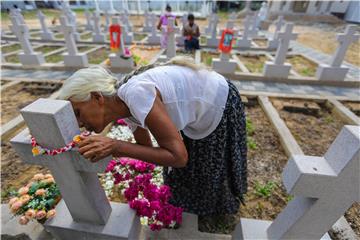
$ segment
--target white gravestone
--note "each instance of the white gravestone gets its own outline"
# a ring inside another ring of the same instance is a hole
[[[125,43],[126,44],[132,44],[133,40],[134,42],[134,37],[132,32],[128,29],[128,27],[123,21],[122,23],[122,36]]]
[[[116,10],[114,8],[113,1],[111,0],[107,1],[109,2],[109,12],[111,15],[116,14]]]
[[[10,12],[10,17],[13,16],[17,17],[18,18],[19,18],[21,24],[26,24],[23,16],[21,13],[20,9],[11,9]]]
[[[127,26],[128,31],[132,32],[133,27],[129,20],[129,14],[128,10],[125,9],[123,13],[120,14],[120,18],[122,23]]]
[[[279,45],[278,33],[280,32],[282,27],[284,23],[284,18],[283,16],[279,16],[277,20],[275,22],[275,31],[273,36],[268,42],[268,49],[277,49]]]
[[[72,67],[84,67],[88,65],[88,59],[86,54],[84,53],[79,53],[76,44],[74,37],[74,31],[75,33],[74,26],[69,24],[68,25],[67,19],[65,16],[61,16],[60,19],[61,27],[61,31],[62,31],[64,35],[67,51],[68,52],[63,54],[64,58],[64,62],[65,66]]]
[[[85,29],[91,31],[93,30],[93,25],[91,17],[92,17],[90,12],[87,8],[85,12],[85,14],[84,12],[86,19],[86,24]]]
[[[348,25],[346,29],[344,34],[338,34],[337,39],[339,42],[339,46],[336,51],[331,61],[330,65],[322,64],[318,67],[316,74],[316,78],[321,80],[343,81],[345,78],[348,71],[348,68],[341,66],[345,56],[347,50],[350,44],[359,40],[359,34],[355,34],[357,27],[356,25]]]
[[[167,59],[170,59],[176,56],[176,48],[175,33],[176,29],[175,24],[175,20],[174,18],[170,18],[169,17],[167,26],[163,26],[162,28],[163,34],[167,34],[167,46],[166,53]]]
[[[212,68],[216,71],[220,73],[224,73],[227,74],[231,73],[235,73],[235,72],[237,65],[236,61],[233,59],[231,59],[231,54],[229,53],[221,53],[220,56],[220,58],[214,58],[212,62]]]
[[[111,14],[107,11],[109,10],[105,10],[104,13],[105,19],[104,32],[108,32],[109,30],[110,22]]]
[[[205,29],[205,35],[211,35],[212,31],[213,20],[217,18],[218,18],[216,14],[214,13],[212,13],[208,19],[208,25]]]
[[[111,67],[117,68],[130,69],[134,68],[134,62],[132,56],[131,57],[127,57],[125,51],[125,46],[123,38],[123,27],[121,24],[121,22],[119,17],[112,17],[112,24],[116,25],[120,25],[121,29],[122,29],[120,37],[120,43],[119,50],[117,53],[113,53],[109,54],[109,56]]]
[[[151,34],[148,38],[148,40],[147,40],[149,44],[160,44],[160,36],[157,32],[157,18],[155,14],[153,12],[150,16],[151,24]]]
[[[233,235],[233,239],[331,239],[326,232],[331,229],[332,225],[350,208],[353,203],[360,201],[360,176],[359,172],[360,166],[360,126],[344,126],[337,137],[323,157],[296,155],[292,156],[285,167],[283,174],[283,181],[288,193],[295,196],[295,197],[277,217],[273,222],[251,219],[241,219]]]
[[[75,39],[75,41],[81,41],[80,35],[77,31],[76,14],[70,9],[69,5],[65,2],[63,2],[62,6],[62,10],[63,14],[66,18],[68,23],[69,24],[73,26],[74,26],[74,30],[73,35]]]
[[[180,30],[177,34],[176,38],[176,42],[179,46],[183,46],[184,45],[185,37],[184,37],[182,32],[179,27],[179,31]],[[188,21],[187,19],[188,15],[186,12],[185,15],[184,13],[181,19],[182,25],[182,30],[185,27]]]
[[[93,16],[92,18],[94,25],[94,33],[92,35],[94,43],[95,42],[104,43],[106,41],[106,37],[104,33],[102,33],[101,28],[101,19],[100,15],[95,12],[93,12]]]
[[[32,164],[36,164],[45,166],[50,169],[60,190],[63,199],[56,207],[56,216],[52,219],[46,221],[44,226],[55,238],[60,240],[77,239],[136,239],[140,226],[139,220],[134,211],[129,208],[128,204],[124,204],[109,202],[101,185],[98,178],[97,173],[103,172],[107,164],[111,159],[110,157],[96,163],[92,163],[84,158],[75,150],[52,156],[45,155],[33,157],[31,149],[30,138],[28,130],[26,129],[11,140],[11,144],[24,162]],[[39,99],[21,110],[21,113],[31,133],[40,145],[52,149],[62,147],[71,142],[74,136],[80,133],[76,118],[70,102],[61,100]]]
[[[44,63],[45,63],[44,56],[40,53],[34,52],[30,42],[29,39],[29,31],[28,27],[24,24],[22,24],[20,18],[16,16],[12,16],[10,17],[12,24],[10,27],[13,33],[14,33],[21,45],[23,52],[19,53],[19,59],[22,64],[22,65],[26,66],[27,65],[40,65]]]
[[[37,12],[37,15],[41,24],[42,31],[41,34],[41,38],[44,40],[54,40],[54,36],[53,34],[48,28],[45,21],[45,16],[39,9]]]
[[[251,22],[250,16],[248,14],[245,19],[243,24],[244,26],[244,30],[242,35],[240,39],[237,40],[236,48],[243,49],[249,49],[251,46],[251,39],[249,39],[249,34]]]
[[[262,2],[261,7],[257,16],[256,21],[256,25],[259,30],[260,26],[261,22],[266,21],[268,18],[268,7],[266,2]]]
[[[145,32],[151,32],[151,16],[148,11],[149,10],[145,10],[144,17],[145,17],[144,22],[144,26],[142,31]]]
[[[215,16],[211,21],[211,36],[209,37],[207,37],[207,46],[212,47],[218,47],[219,43],[219,38],[217,36],[217,27],[219,20],[217,16],[218,15],[213,15]]]
[[[285,63],[287,53],[289,46],[291,40],[295,40],[297,38],[297,34],[293,33],[292,32],[293,28],[293,24],[292,23],[288,23],[285,27],[285,31],[278,34],[278,37],[280,41],[280,43],[275,56],[274,62],[269,62],[267,61],[264,68],[264,75],[268,77],[281,78],[287,78],[289,74],[291,68],[291,64],[287,63]]]

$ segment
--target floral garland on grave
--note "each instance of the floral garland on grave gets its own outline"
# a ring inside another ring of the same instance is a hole
[[[41,223],[43,223],[48,219],[54,217],[56,213],[55,208],[56,205],[61,199],[60,191],[57,186],[52,175],[50,174],[41,174],[35,174],[32,179],[27,185],[22,187],[17,191],[12,194],[14,198],[11,198],[9,202],[9,206],[11,213],[17,216],[22,216],[19,218],[19,222],[21,225],[25,225],[31,220],[36,220]]]
[[[35,138],[32,135],[31,138],[32,152],[33,156],[44,155],[48,155],[53,156],[69,151],[76,146],[76,144],[80,142],[81,140],[81,136],[87,136],[91,134],[89,132],[85,132],[78,135],[74,136],[72,141],[65,146],[57,149],[52,149],[52,150],[45,148],[41,146],[37,143]]]

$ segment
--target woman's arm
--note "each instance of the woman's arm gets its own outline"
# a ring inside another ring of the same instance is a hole
[[[150,135],[148,130],[145,129],[140,127],[137,127],[133,134],[137,144],[144,145],[144,146],[148,146],[153,147]]]
[[[162,20],[162,18],[160,17],[157,27],[158,30],[161,30]]]
[[[152,108],[145,120],[145,123],[159,144],[159,147],[153,147],[116,140],[100,136],[95,136],[85,137],[79,144],[79,152],[85,157],[95,162],[109,155],[117,157],[125,156],[164,166],[179,167],[186,167],[188,156],[186,148],[174,124],[168,115],[164,105],[158,95],[155,100]]]

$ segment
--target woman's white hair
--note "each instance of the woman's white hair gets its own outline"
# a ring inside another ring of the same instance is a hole
[[[81,102],[89,100],[91,92],[100,92],[104,96],[112,96],[116,94],[116,90],[115,86],[118,79],[112,75],[109,71],[99,65],[94,67],[85,68],[77,71],[67,79],[65,81],[60,91],[58,99],[67,100],[71,99],[72,100]]]
[[[190,68],[195,71],[207,68],[201,64],[196,64],[192,58],[184,56],[179,57],[175,57],[167,62],[159,64],[153,64],[142,66],[130,73],[126,75],[120,80],[115,77],[106,69],[100,66],[91,67],[83,69],[81,69],[76,72],[65,81],[60,91],[58,99],[67,100],[71,99],[71,100],[80,102],[89,100],[91,96],[91,92],[98,92],[105,96],[112,96],[116,94],[117,90],[122,84],[127,82],[130,78],[156,66],[173,65],[183,66]]]

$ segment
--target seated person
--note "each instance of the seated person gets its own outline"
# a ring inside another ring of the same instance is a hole
[[[186,52],[187,51],[192,51],[200,48],[199,45],[199,39],[200,33],[198,25],[197,26],[194,22],[194,15],[190,13],[188,16],[188,23],[184,26],[183,27],[183,35],[185,39],[184,42]]]

